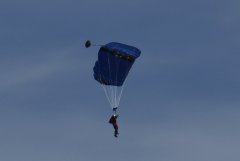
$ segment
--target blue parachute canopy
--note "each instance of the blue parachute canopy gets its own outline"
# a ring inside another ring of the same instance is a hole
[[[140,56],[141,51],[135,47],[115,42],[112,42],[102,46],[101,47],[98,53],[98,60],[97,60],[93,69],[94,73],[94,76],[95,80],[104,85],[118,86],[122,86],[134,62],[136,58]]]

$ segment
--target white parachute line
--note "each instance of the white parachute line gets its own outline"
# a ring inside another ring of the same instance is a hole
[[[125,83],[124,82],[121,88],[120,93],[117,99],[117,106],[119,106],[121,97],[122,97],[122,95]]]
[[[112,104],[112,108],[114,108],[114,97],[113,88],[109,88],[111,89],[111,94],[109,94],[109,96],[111,99]],[[108,55],[108,66],[109,70],[110,82],[111,80],[110,84],[112,84],[112,80],[111,75],[112,75],[110,67],[109,54]]]
[[[111,96],[112,108],[114,108],[114,103],[115,105],[113,97],[113,88],[110,84],[110,86],[108,86],[109,95]]]
[[[113,92],[112,88],[114,87],[110,86],[107,86],[108,94],[111,99],[112,104],[112,108],[114,108],[114,103],[113,94],[112,90]]]
[[[106,95],[108,101],[109,101],[111,109],[112,107],[113,109],[113,104],[110,99],[108,95],[107,88],[106,90],[107,86],[106,88],[105,86],[101,84],[102,88],[103,87],[105,95]]]
[[[113,103],[111,97],[110,99],[109,89],[107,85],[101,84],[101,85],[104,90],[104,92],[106,96],[111,108],[113,108]],[[109,60],[108,58],[108,64],[110,68]],[[101,81],[101,76],[100,79]],[[109,70],[110,72],[110,69]]]
[[[120,93],[117,100],[117,106],[119,106],[122,95],[125,84],[126,80],[127,82],[127,77],[128,73],[126,73],[125,77],[126,75],[125,81],[124,81],[122,86],[121,89]]]
[[[111,97],[113,104],[113,106],[115,106],[114,103],[115,105],[114,100],[114,90],[112,86],[111,88]]]
[[[112,102],[111,102],[107,93],[106,87],[102,84],[101,85],[104,90],[105,96],[106,94],[107,99],[109,102],[111,109],[112,107]],[[102,81],[102,78],[100,76],[100,81]]]
[[[116,58],[115,60],[115,64],[117,69],[116,74],[116,79],[115,77],[116,83],[117,85],[118,79],[119,65],[120,61],[116,61]],[[117,104],[118,100],[117,102],[118,92],[118,86],[115,86],[115,107],[118,107],[118,102]]]
[[[114,102],[115,102],[114,106],[116,107],[116,100],[117,90],[115,85],[114,87]],[[117,84],[117,74],[118,70],[117,69],[115,80],[115,84]],[[115,63],[116,65],[116,61],[115,59]],[[118,67],[117,64],[116,67]]]
[[[115,88],[115,99],[114,97],[115,101],[115,107],[117,107],[117,98],[116,100],[117,96],[117,86],[113,87]]]
[[[115,105],[114,96],[114,86],[110,85],[109,88],[111,91],[111,99],[113,103],[113,109]],[[112,81],[112,77],[111,80]],[[110,83],[112,84],[112,82]]]

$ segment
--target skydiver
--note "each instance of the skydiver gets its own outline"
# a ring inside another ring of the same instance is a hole
[[[118,127],[117,120],[118,116],[115,112],[111,117],[109,121],[110,124],[112,124],[115,131],[114,132],[114,136],[117,137],[118,137],[119,133],[118,132]]]

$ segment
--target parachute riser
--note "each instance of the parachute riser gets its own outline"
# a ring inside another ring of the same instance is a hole
[[[114,107],[113,110],[113,115],[117,115],[117,108],[119,107]]]

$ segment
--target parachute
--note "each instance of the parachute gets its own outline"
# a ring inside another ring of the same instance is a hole
[[[141,52],[138,48],[124,44],[116,42],[112,42],[105,45],[101,45],[101,46],[98,52],[98,58],[93,68],[93,75],[95,80],[103,87],[104,91],[112,109],[117,108],[119,105],[123,90],[125,81],[132,66],[137,58],[140,56]],[[84,44],[87,48],[91,46],[91,42],[89,40]]]

